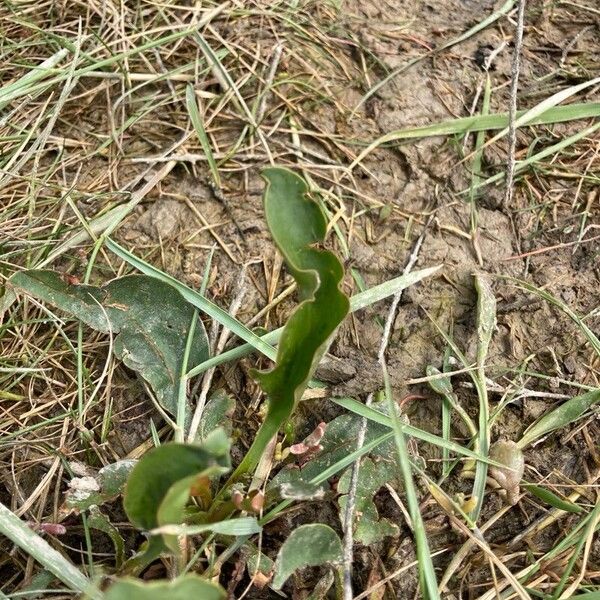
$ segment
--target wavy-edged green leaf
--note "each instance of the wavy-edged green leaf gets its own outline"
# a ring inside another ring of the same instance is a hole
[[[278,553],[274,568],[275,574],[272,585],[274,589],[279,590],[290,576],[298,569],[310,566],[318,566],[328,563],[334,563],[342,560],[343,553],[342,544],[336,532],[329,526],[322,524],[307,524],[299,527],[293,531],[284,543]]]
[[[558,496],[546,488],[532,484],[523,484],[523,487],[533,495],[545,503],[557,509],[572,513],[579,513],[583,512],[583,508],[578,505],[573,503]]]
[[[283,256],[288,269],[296,281],[301,302],[285,325],[278,348],[276,366],[268,372],[255,372],[254,376],[268,396],[268,413],[244,459],[234,474],[234,478],[249,471],[256,466],[266,446],[292,412],[305,389],[334,332],[349,311],[349,301],[339,288],[344,273],[342,265],[333,253],[317,246],[325,240],[326,222],[320,207],[307,196],[308,188],[303,179],[288,169],[272,167],[262,171],[267,184],[264,196],[264,206],[268,225],[275,242]]]
[[[189,600],[193,598],[205,600],[225,600],[226,592],[220,586],[190,574],[171,581],[160,581],[146,582],[131,578],[126,578],[119,580],[109,588],[105,595],[105,600]]]
[[[149,451],[135,466],[127,482],[124,499],[124,508],[132,524],[141,529],[150,530],[166,524],[180,524],[183,518],[184,508],[190,495],[192,486],[199,478],[225,472],[229,467],[229,458],[228,454],[214,452],[203,446],[174,443],[168,443]],[[172,499],[172,505],[167,502]]]
[[[126,365],[137,372],[149,383],[161,405],[171,414],[176,415],[180,380],[187,337],[195,311],[173,287],[152,277],[141,275],[132,275],[116,279],[101,287],[69,284],[57,273],[50,271],[32,270],[17,273],[9,280],[12,286],[73,316],[98,331],[114,335],[114,353]],[[192,368],[207,359],[209,355],[207,336],[202,323],[198,321],[188,360],[188,367]]]
[[[575,397],[567,401],[544,415],[527,429],[517,445],[522,449],[551,432],[575,422],[592,406],[600,401],[600,390],[593,390],[584,394]]]

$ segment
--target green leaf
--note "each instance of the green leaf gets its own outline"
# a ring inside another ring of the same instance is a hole
[[[113,543],[115,550],[115,566],[117,570],[120,568],[124,561],[124,541],[118,530],[110,521],[108,517],[101,512],[97,506],[92,506],[90,509],[90,513],[87,519],[87,523],[89,527],[105,533],[108,535]]]
[[[583,512],[582,507],[558,496],[549,490],[545,488],[532,484],[523,484],[524,488],[542,501],[557,509],[572,513],[579,513]]]
[[[114,335],[114,353],[126,365],[137,372],[150,384],[160,404],[171,414],[176,415],[182,363],[188,331],[195,311],[173,287],[154,278],[143,275],[132,275],[113,280],[101,288],[87,285],[75,285],[65,282],[57,272],[32,270],[16,273],[10,281],[13,287],[48,303],[84,322],[95,330]],[[198,321],[187,367],[192,368],[207,359],[209,354],[207,337],[202,323]]]
[[[288,269],[296,281],[301,302],[285,325],[278,348],[275,368],[267,372],[255,372],[254,376],[268,396],[268,413],[244,459],[233,475],[233,479],[253,469],[257,464],[267,444],[293,412],[332,336],[349,310],[349,300],[339,289],[343,274],[343,267],[333,253],[317,246],[325,240],[326,221],[318,205],[307,196],[308,188],[303,179],[288,169],[272,167],[262,171],[268,184],[263,197],[268,226],[276,244],[284,258]]]
[[[555,430],[575,422],[592,406],[600,401],[600,390],[593,390],[582,395],[572,398],[544,415],[527,429],[517,445],[522,449],[529,445],[540,438]]]
[[[236,405],[235,399],[221,389],[214,392],[209,399],[204,408],[196,437],[197,441],[202,441],[211,433],[215,430],[220,427],[229,435],[231,435],[232,429],[232,417],[234,413]]]
[[[69,489],[66,494],[65,503],[65,508],[80,511],[89,509],[93,505],[99,506],[114,499],[123,493],[127,478],[137,461],[126,459],[108,465],[100,470],[96,477],[84,477],[72,479],[69,483]]]
[[[356,449],[361,421],[359,417],[352,415],[343,415],[328,423],[323,436],[319,443],[322,447],[321,451],[299,469],[293,464],[280,470],[271,481],[269,485],[270,490],[286,486],[296,489],[302,489],[303,486],[314,487],[316,479],[331,466],[336,464]],[[386,433],[388,428],[369,420],[365,434],[365,445]],[[383,455],[392,448],[389,440],[376,450]]]
[[[225,472],[229,467],[229,458],[220,454],[215,455],[205,447],[175,443],[169,443],[149,451],[135,466],[127,482],[124,500],[124,508],[131,522],[140,529],[150,530],[164,524],[177,524],[182,512],[180,503],[176,503],[170,508],[162,502],[168,497],[172,487],[182,480],[186,480],[187,492],[186,502],[193,482],[200,477]],[[163,522],[159,522],[159,509],[163,518]],[[176,493],[174,490],[171,497],[175,498]],[[182,490],[175,488],[178,493]],[[180,501],[179,495],[176,501]]]
[[[354,514],[355,519],[353,540],[367,546],[383,540],[387,536],[393,536],[398,534],[399,530],[398,525],[385,518],[380,518],[375,504],[373,500],[374,495],[387,483],[392,483],[396,480],[397,468],[393,453],[390,453],[391,458],[380,456],[375,460],[369,457],[365,458],[361,463],[356,491],[356,504]],[[346,495],[349,491],[352,469],[347,469],[340,479],[337,490],[342,494],[338,501],[340,508],[340,517],[343,522],[347,499]]]
[[[342,560],[343,552],[341,541],[335,531],[325,524],[309,524],[301,526],[294,530],[282,546],[277,556],[275,564],[275,575],[273,581],[273,588],[277,590],[281,589],[286,580],[298,569],[309,566],[317,566],[332,562],[338,562]]]
[[[225,600],[226,592],[219,586],[194,575],[187,575],[171,581],[165,581],[145,582],[130,578],[118,580],[105,594],[105,600],[189,600],[193,598],[205,600]]]

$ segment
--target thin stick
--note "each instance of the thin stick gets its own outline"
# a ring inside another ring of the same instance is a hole
[[[353,522],[360,466],[360,459],[353,463],[344,516],[343,528],[344,532],[343,565],[343,600],[352,600],[353,596],[352,579],[353,547]],[[403,290],[401,290],[393,296],[378,353],[378,360],[385,369],[385,356],[398,306],[401,299]],[[432,212],[427,222],[413,249],[402,274],[406,275],[411,272],[416,262],[428,228],[434,216]],[[367,418],[362,418],[357,438],[357,451],[363,447],[366,434]],[[370,406],[374,395],[370,393],[364,405]]]
[[[508,132],[508,140],[509,144],[506,181],[505,207],[509,207],[512,203],[515,166],[516,136],[516,129],[515,125],[517,109],[517,104],[518,84],[520,69],[524,21],[525,0],[518,0],[518,11],[514,50],[511,68],[511,79]]]

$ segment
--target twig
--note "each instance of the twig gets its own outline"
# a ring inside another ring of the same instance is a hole
[[[273,51],[272,61],[266,78],[263,92],[256,113],[256,121],[257,125],[260,125],[266,110],[267,101],[283,51],[283,45],[279,42]]]
[[[206,371],[202,381],[202,385],[188,433],[188,442],[194,442],[198,430],[208,394],[216,368],[216,366]],[[246,276],[247,264],[244,264],[241,271],[238,279],[239,285],[236,295],[231,304],[229,312],[233,318],[239,310],[247,289],[246,280]],[[231,333],[229,329],[223,327],[214,351],[214,355],[220,354],[223,350]]]
[[[515,120],[516,122],[518,84],[520,69],[522,45],[524,22],[525,0],[518,0],[518,11],[515,41],[511,70],[511,84],[510,93],[508,142],[509,144],[506,181],[505,208],[511,205],[513,197],[513,188],[515,168],[516,134]]]
[[[343,525],[344,535],[343,562],[343,600],[352,600],[353,596],[352,579],[353,547],[353,522],[360,466],[360,459],[356,459],[352,466],[351,476],[344,514],[344,521]],[[394,297],[389,309],[378,353],[378,361],[385,370],[385,355],[389,342],[399,303],[402,297],[402,289]],[[429,218],[411,253],[408,261],[403,271],[403,275],[409,274],[415,265],[428,228],[434,217],[434,212]],[[357,451],[363,447],[366,434],[367,418],[362,418],[357,438]],[[371,392],[367,398],[365,405],[370,406],[374,396]]]

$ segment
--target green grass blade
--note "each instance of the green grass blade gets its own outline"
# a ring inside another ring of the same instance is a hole
[[[186,103],[189,115],[200,142],[205,154],[212,176],[214,182],[217,188],[221,188],[221,183],[220,176],[217,165],[212,152],[211,144],[203,124],[201,115],[200,115],[194,89],[192,85],[188,84],[186,91]]]
[[[352,169],[374,150],[385,143],[439,136],[465,134],[469,132],[474,132],[503,129],[508,125],[508,113],[493,113],[491,114],[460,118],[424,126],[393,131],[382,136],[368,145],[350,165],[348,169]],[[544,113],[533,118],[527,122],[525,126],[530,126],[542,124],[550,124],[596,117],[600,116],[600,102],[591,102],[589,103],[580,103],[548,109]],[[522,110],[517,113],[518,118],[524,116],[528,111]]]
[[[404,434],[426,442],[441,448],[445,448],[457,454],[490,464],[498,464],[493,461],[488,459],[480,454],[462,446],[452,441],[420,429],[408,424],[401,422],[399,426],[402,430]],[[391,418],[387,415],[354,399],[348,398],[331,399],[336,404],[352,412],[382,425],[392,428],[393,424]]]
[[[572,135],[566,138],[561,139],[560,141],[521,161],[517,161],[515,165],[515,175],[519,174],[531,166],[550,156],[561,152],[566,148],[586,137],[596,132],[600,127],[600,122],[591,125],[583,130]],[[503,180],[506,174],[504,170],[488,178],[474,187],[476,191],[490,184],[498,182]],[[459,193],[463,195],[469,192],[469,190],[465,190]]]
[[[6,507],[0,503],[0,533],[9,539],[42,565],[72,590],[81,593],[86,592],[90,586],[90,580],[84,575],[71,563]],[[94,597],[99,596],[95,593]]]
[[[411,465],[404,435],[403,427],[401,423],[393,396],[387,370],[383,364],[383,369],[386,394],[389,406],[400,471],[403,482],[416,545],[420,586],[421,592],[425,600],[435,600],[440,598],[438,590],[437,580],[433,564],[425,527],[423,520],[412,474]]]
[[[575,513],[579,513],[583,512],[583,508],[578,505],[559,497],[545,488],[532,484],[523,484],[523,488],[545,503],[553,507],[566,512]]]
[[[600,76],[588,81],[559,91],[530,109],[517,116],[514,126],[516,128],[532,124],[548,111],[569,98],[589,87],[596,85],[600,82]],[[486,143],[487,147],[508,134],[510,128],[506,127]]]
[[[517,445],[522,449],[551,432],[576,422],[580,418],[595,404],[600,402],[600,390],[594,390],[579,396],[574,397],[553,410],[547,413],[525,431],[523,436]]]

